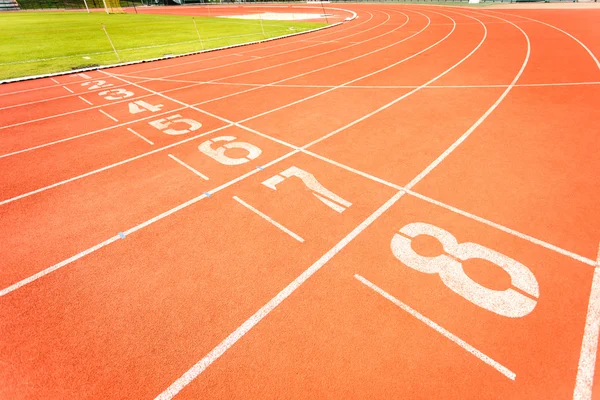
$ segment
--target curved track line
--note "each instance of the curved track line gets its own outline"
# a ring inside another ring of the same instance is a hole
[[[51,88],[63,86],[62,84],[56,84],[54,85],[47,85],[34,88],[26,89],[10,92],[0,93],[1,96],[34,91]],[[348,28],[336,30],[332,32],[328,32],[324,35],[317,35],[317,37],[323,37],[335,34],[356,28],[367,23],[372,19],[372,14],[370,18],[357,24],[348,25]],[[290,43],[278,43],[271,46],[239,52],[237,54],[243,54],[263,50],[267,50],[271,48],[289,45]],[[201,60],[197,60],[189,62],[179,63],[176,65],[184,65],[208,61],[222,58],[232,56],[231,54],[228,54]],[[169,66],[150,68],[142,71],[142,72],[166,68],[170,68],[173,66]],[[257,44],[271,44],[275,42],[273,40],[256,43]],[[208,52],[214,52],[218,50],[230,50],[227,47],[222,49],[213,49]],[[86,81],[84,80],[70,82],[67,84],[72,84],[84,82]],[[190,56],[197,56],[203,54],[202,52],[198,53],[188,55]],[[127,67],[137,64],[131,64],[129,65],[123,65],[119,67]],[[291,41],[291,43],[295,43],[300,42],[300,40],[296,41]],[[174,58],[164,60],[161,61],[173,60]],[[120,66],[113,66],[110,68],[116,68]],[[365,11],[366,14],[371,14],[367,11]],[[174,57],[179,58],[184,57],[182,56]],[[290,38],[294,38],[294,36],[290,36]],[[13,82],[17,84],[21,82]],[[317,46],[322,44],[312,45]],[[40,78],[40,80],[46,78]],[[144,65],[140,63],[139,65]],[[109,66],[104,67],[108,68]]]
[[[241,75],[253,73],[285,65],[328,54],[366,42],[393,32],[391,31],[382,35],[376,36],[372,38],[329,51],[275,65],[252,70],[240,74],[236,74],[218,78],[210,82],[214,82],[239,76]],[[139,83],[154,81],[164,80],[169,77],[178,76],[189,74],[193,74],[209,70],[218,69],[247,62],[254,61],[253,59],[240,61],[194,71],[169,75],[164,78],[148,78],[140,76],[129,75],[123,74],[122,76],[142,79]],[[66,115],[69,115],[97,108],[99,106],[94,106],[40,118],[4,126],[0,126],[0,130],[54,118]],[[302,48],[282,52],[263,57],[264,59],[296,51],[303,50],[321,45],[320,44],[302,47]],[[385,13],[388,17],[388,19],[377,25],[366,30],[342,37],[342,40],[360,33],[364,33],[384,25],[389,20],[389,14]],[[144,96],[130,97],[126,100],[130,101],[144,97]],[[85,93],[97,93],[106,89],[100,88],[100,89]],[[124,87],[128,85],[118,85],[110,88]],[[185,87],[190,87],[196,85],[200,85],[200,83],[196,83]],[[184,88],[182,88],[169,89],[170,92]],[[75,93],[69,96],[81,95],[82,93]],[[109,104],[116,104],[122,101],[118,101]],[[103,70],[99,70],[96,72],[103,72]],[[176,68],[176,66],[171,66],[171,68]],[[85,80],[84,83],[90,80]]]
[[[515,24],[511,23],[514,26],[520,30],[526,38],[527,46],[527,51],[525,59],[519,71],[511,83],[493,105],[460,137],[443,153],[435,160],[422,172],[410,182],[406,185],[406,189],[410,189],[426,176],[475,131],[500,104],[512,89],[522,74],[529,60],[531,49],[529,38],[525,32]],[[510,23],[511,22],[499,17],[495,17],[503,20]],[[485,15],[481,13],[475,13],[479,14]]]
[[[567,32],[553,25],[546,23],[542,21],[527,17],[525,17],[515,13],[515,14],[496,11],[490,10],[489,12],[500,14],[508,16],[513,16],[524,19],[544,25],[554,29],[566,35],[572,39],[580,45],[590,56],[595,63],[598,69],[600,69],[600,62],[589,48],[582,42],[574,36]]]
[[[168,145],[130,158],[74,177],[60,181],[50,185],[7,199],[0,201],[0,206],[4,205],[9,203],[74,181],[124,164],[175,146],[186,143],[190,140],[196,139],[210,133],[217,132],[214,130],[177,142]],[[73,139],[87,136],[112,129],[114,127],[110,127],[69,138],[63,139],[46,144],[8,154],[0,157],[1,158],[33,150],[68,141]],[[195,107],[198,105],[216,100],[214,99],[191,105],[188,105],[173,98],[166,96],[162,93],[141,87],[136,83],[130,83],[130,85],[139,87],[152,93],[152,94],[161,96],[181,105],[186,105],[181,109],[189,107],[203,113],[215,116]],[[445,38],[424,50],[420,51],[418,54],[433,47],[438,44],[450,35],[454,31],[454,27],[452,30]],[[128,82],[124,79],[116,75],[103,71],[99,71],[109,76]],[[258,89],[259,88],[252,88],[234,94],[239,94]],[[408,38],[413,37],[422,32],[427,28],[428,24],[425,28]],[[143,120],[165,114],[161,113],[143,119]],[[307,72],[293,77],[294,78],[307,74]],[[118,126],[125,126],[131,123],[123,123]],[[402,28],[403,24],[395,29]],[[309,95],[306,99],[313,98]],[[230,96],[223,96],[218,99]],[[402,39],[401,42],[407,39]],[[172,110],[167,113],[172,113]],[[292,78],[286,78],[285,80]]]
[[[7,157],[72,140],[109,130],[113,128],[130,125],[148,119],[147,117],[118,124],[77,135],[61,139],[0,155],[0,159]],[[76,113],[106,106],[105,104],[56,115],[24,122],[17,123],[0,128],[0,130],[28,124],[50,119],[57,117]],[[246,89],[226,95],[212,98],[193,105],[198,105],[249,92],[264,87],[270,86],[272,84],[261,84],[250,89]],[[390,34],[401,28],[404,24],[399,27],[374,37],[340,48],[340,50],[346,48],[358,45]],[[202,83],[193,83],[193,84],[160,92],[141,87],[144,91],[155,93],[166,93],[192,87]],[[151,96],[152,94],[148,94],[113,102],[108,105],[117,104]],[[281,82],[321,70],[321,68],[296,75],[276,82]],[[155,117],[173,112],[173,110],[159,113],[152,115]],[[102,71],[98,71],[119,79],[120,75],[114,74],[109,74]],[[367,30],[367,31],[383,25],[383,23]],[[150,80],[165,80],[162,78],[153,78]],[[119,86],[131,86],[131,84],[125,84]],[[328,52],[318,54],[321,55],[328,54]],[[234,76],[229,76],[221,79],[226,79]],[[407,14],[399,13],[404,15],[408,18]],[[261,70],[254,70],[253,72],[258,72]]]
[[[210,352],[187,371],[164,391],[156,397],[156,400],[170,400],[190,383],[240,339],[296,290],[357,236],[403,196],[407,192],[399,191],[336,245],[300,275],[228,336]],[[451,70],[473,54],[475,50],[453,66]],[[528,52],[524,65],[526,65],[529,53],[529,39],[528,44]],[[485,30],[484,41],[487,34],[487,29],[482,22]],[[518,73],[519,77],[525,66]],[[482,45],[482,40],[476,49]]]
[[[120,235],[116,235],[103,242],[70,258],[43,270],[10,286],[0,290],[0,297],[1,297],[11,292],[67,265],[78,259],[107,245],[119,239]],[[206,194],[203,194],[142,223],[124,232],[127,235],[145,227],[201,200],[207,197]],[[255,169],[216,188],[207,192],[211,195],[260,171]],[[299,152],[299,148],[294,150],[264,165],[263,168],[273,165]],[[439,77],[444,75],[464,61],[473,54],[474,51],[468,55],[450,68],[438,76]],[[323,137],[328,137],[341,131],[339,129]],[[315,143],[310,143],[302,147],[305,149]],[[94,174],[101,171],[93,171],[86,176]],[[186,139],[187,141],[196,139],[196,137]],[[366,115],[359,120],[367,119]],[[157,149],[152,152],[160,151],[164,149]],[[107,166],[103,170],[110,168],[112,166]],[[229,126],[225,126],[218,129],[223,129]],[[400,100],[394,100],[394,104]],[[71,181],[77,179],[72,177]],[[138,159],[144,156],[137,156]],[[126,163],[123,161],[118,164]],[[352,125],[348,123],[347,127]]]

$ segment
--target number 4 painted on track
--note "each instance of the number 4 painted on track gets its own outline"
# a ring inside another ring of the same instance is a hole
[[[139,100],[128,104],[130,114],[134,114],[141,113],[147,111],[156,112],[161,110],[164,106],[163,104],[153,105],[150,104],[142,100]]]
[[[262,184],[276,191],[276,185],[282,182],[287,178],[294,176],[298,177],[302,181],[305,186],[314,192],[313,195],[332,209],[339,213],[344,211],[353,204],[330,191],[320,184],[316,178],[312,174],[297,167],[293,166],[284,171],[264,181]]]

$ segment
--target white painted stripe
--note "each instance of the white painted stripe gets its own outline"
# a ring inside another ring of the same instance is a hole
[[[0,129],[4,129],[27,124],[38,122],[38,121],[50,119],[65,115],[76,113],[88,110],[89,109],[83,109],[54,115],[37,119],[27,121],[9,125],[4,126],[0,126]],[[211,99],[196,104],[194,105],[198,105],[218,100],[240,94],[255,90],[261,87],[270,86],[270,84],[267,84],[256,87],[231,94]],[[192,84],[180,88],[176,88],[164,91],[163,93],[172,91],[179,90],[189,87],[198,85],[203,83],[193,82]],[[142,83],[147,81],[162,80],[167,80],[163,78],[154,78],[138,77],[144,81],[142,81],[137,83]],[[376,28],[382,25],[390,19],[388,14],[385,15],[388,15],[388,19],[380,24],[376,26],[349,36],[353,36],[359,33],[363,33]],[[373,40],[379,37],[384,36],[394,31],[395,30],[379,35],[369,39],[364,40],[363,43],[368,41]],[[281,82],[286,80],[295,78],[316,71],[316,70],[301,74],[293,77],[287,78],[277,82]],[[129,102],[134,98],[127,98],[129,99],[118,101],[111,104],[114,104],[125,102]],[[227,79],[236,76],[241,75],[239,74],[219,78],[218,80]],[[244,74],[263,70],[266,68],[262,68],[257,70],[246,71]],[[151,95],[141,95],[143,96],[133,97],[139,99],[150,96]],[[127,77],[128,75],[107,74],[115,77],[119,76],[123,76]],[[11,155],[18,154],[18,152],[14,152],[9,154],[1,156],[0,157],[3,157]],[[28,151],[33,149],[40,148],[38,146],[28,149],[23,149]],[[207,69],[223,68],[223,66],[218,67],[212,67]],[[183,75],[181,74],[177,74],[173,75],[169,75],[166,77],[172,76]],[[408,19],[405,13],[397,12],[403,15]],[[147,89],[140,86],[137,86],[145,90]],[[207,70],[205,68],[201,70],[195,72]],[[227,65],[238,64],[236,63],[231,63]],[[281,54],[289,52],[288,51],[277,54]],[[310,47],[314,46],[308,46],[301,49]],[[94,108],[101,107],[99,106],[95,106]],[[59,142],[51,142],[54,144]],[[130,82],[120,79],[125,82]],[[323,53],[317,55],[323,55]],[[275,55],[269,55],[270,57]],[[241,61],[246,63],[247,61]],[[299,59],[294,61],[300,61]],[[277,65],[283,65],[282,63]],[[100,70],[99,72],[105,72]],[[63,139],[68,140],[69,138]],[[296,49],[295,51],[300,49]]]
[[[120,235],[116,235],[108,240],[81,252],[32,276],[24,279],[0,291],[0,297],[5,295],[48,274],[73,262],[119,239]],[[158,215],[123,232],[127,236],[183,209],[194,204],[207,197],[205,193]],[[259,169],[252,169],[252,170],[214,189],[207,192],[210,196],[260,171]],[[294,150],[264,165],[263,168],[264,169],[296,154],[298,151]],[[219,130],[228,127],[217,128]]]
[[[515,380],[516,374],[504,366],[483,353],[472,346],[436,323],[423,315],[385,291],[360,275],[356,274],[353,276],[363,284],[371,289],[414,317],[459,346],[493,368],[511,380]]]
[[[592,266],[596,265],[595,261],[580,255],[539,239],[491,221],[476,215],[439,201],[414,191],[406,189],[401,186],[338,162],[308,150],[304,149],[299,149],[304,153],[364,177],[371,180],[392,188],[405,191],[410,195],[468,218],[479,222],[507,233],[555,252],[559,253],[577,261]]]
[[[239,198],[237,195],[232,198],[245,207],[258,215],[293,238],[298,241],[302,243],[304,242],[304,239],[295,233],[276,221],[247,203]]]
[[[358,226],[294,280],[228,336],[210,352],[187,371],[164,391],[154,399],[159,400],[170,400],[199,375],[264,318],[296,290],[307,280],[319,270],[359,234],[381,215],[401,198],[404,193],[399,192],[386,202]]]
[[[101,109],[99,109],[99,113],[100,112],[106,116],[114,121],[114,122],[118,122],[118,120],[106,112]]]
[[[56,79],[52,78],[49,79],[51,80],[55,83],[60,85],[60,84]]]
[[[67,75],[73,73],[73,71],[69,72],[62,72],[54,74],[41,75],[37,77],[27,77],[1,81],[0,83],[4,83],[21,81],[46,77]],[[373,19],[373,15],[369,12],[364,12],[371,17],[359,24],[354,25],[349,28],[338,30],[320,35],[323,37],[333,35],[352,28],[356,28],[367,23]],[[190,64],[200,63],[217,59],[231,56],[231,54],[227,54],[209,58],[178,63],[178,66]],[[55,85],[49,85],[34,88],[3,93],[0,93],[0,96],[8,95],[51,88]],[[296,52],[311,47],[316,47],[312,45],[277,53],[272,53],[262,58],[272,57],[291,52]],[[289,35],[292,36],[315,32],[340,25],[342,23],[338,23],[332,25]],[[268,49],[272,49],[276,47],[289,46],[289,42],[274,43],[273,39],[281,39],[279,38],[272,38],[269,44]],[[165,68],[169,69],[173,66],[165,66],[153,67],[139,70],[138,73],[152,71]],[[202,53],[203,51],[198,52],[194,52],[172,57],[161,57],[154,60],[160,60]],[[265,47],[251,48],[246,51],[240,53],[246,54],[258,51],[264,51]],[[378,27],[377,26],[342,37],[346,38],[367,32]],[[82,70],[89,71],[115,67],[117,65],[108,65],[95,68],[88,68]],[[141,66],[151,60],[141,60],[143,61],[132,62],[121,64],[124,65],[130,65],[137,64]],[[211,49],[210,52],[230,47],[228,46],[223,48]],[[234,47],[241,47],[246,45],[242,44]],[[232,64],[226,64],[222,66],[228,66]],[[74,83],[80,83],[83,81],[73,82]]]
[[[478,216],[452,206],[441,202],[421,194],[409,189],[405,189],[408,194],[451,211],[487,225],[515,236],[537,245],[556,252],[583,263],[591,266],[595,266],[595,261],[559,247],[531,236],[488,220]]]
[[[406,186],[407,190],[413,187],[426,176],[436,167],[462,143],[474,132],[501,103],[511,90],[521,76],[529,60],[531,48],[529,37],[527,35],[521,28],[511,22],[498,17],[494,17],[505,21],[516,27],[525,37],[527,44],[527,50],[525,58],[519,71],[510,84],[492,106],[462,135],[434,161],[410,182]]]
[[[205,180],[209,180],[209,178],[195,169],[177,158],[171,154],[168,154],[169,157],[181,165],[195,174]]]
[[[240,47],[269,42],[299,35],[302,35],[330,28],[341,25],[342,22],[332,24],[308,30],[256,41],[203,50],[175,55],[170,55],[154,58],[99,66],[97,67],[88,67],[75,70],[47,74],[0,80],[0,84],[10,83],[58,76],[68,75],[80,72],[96,71],[96,70],[100,71],[104,69],[140,64],[155,61],[184,57],[191,55],[199,54]],[[34,88],[32,89],[24,90],[19,92],[28,91],[40,90],[42,88]],[[0,94],[0,96],[16,93],[17,91],[13,92]]]
[[[20,199],[26,197],[57,187],[73,181],[87,177],[101,172],[136,160],[179,145],[222,130],[232,126],[229,124],[203,133],[163,147],[135,156],[89,172],[40,188],[5,200],[0,201],[0,206]]]
[[[596,262],[596,266],[593,277],[582,343],[574,393],[573,400],[591,400],[594,383],[594,375],[598,349],[598,344],[600,328],[600,245]]]
[[[84,79],[93,79],[90,76],[84,73],[81,73],[77,75]]]
[[[33,282],[71,263],[112,243],[120,238],[118,234],[102,242],[59,263],[45,269],[39,272],[1,290],[0,291],[0,297],[4,296],[17,289],[23,286]]]
[[[569,33],[553,25],[531,18],[525,17],[521,15],[512,13],[510,14],[497,11],[492,11],[492,12],[501,14],[513,17],[516,17],[520,18],[539,23],[540,24],[545,25],[554,29],[568,36],[578,43],[590,56],[595,63],[599,70],[600,68],[600,62],[594,54],[585,44],[575,37]],[[486,14],[480,13],[484,15]]]
[[[81,100],[87,103],[88,105],[93,106],[93,104],[92,103],[81,96],[78,96]]]
[[[131,128],[127,128],[128,132],[129,131],[140,138],[145,141],[151,145],[154,145],[154,142],[151,141],[142,135],[138,133],[132,129]]]
[[[253,70],[246,71],[232,75],[215,79],[209,82],[216,82],[236,77],[242,76],[291,64],[322,56],[330,53],[337,52],[344,49],[355,46],[354,43],[340,48],[315,54],[301,58]],[[155,78],[152,80],[162,80],[166,78],[174,77],[184,75],[188,75],[192,73],[199,73],[203,71],[218,69],[224,68],[221,66],[214,66],[190,72],[186,72],[169,75],[162,78]],[[123,74],[109,73],[105,71],[98,71],[114,77],[134,78],[143,79],[150,79],[143,76],[138,76],[130,74]],[[392,30],[371,38],[362,41],[362,43],[370,41],[380,37],[388,35],[402,27],[401,25]],[[364,33],[377,27],[385,24],[390,18],[389,14],[385,13],[389,18],[376,26],[359,33]],[[280,81],[288,80],[314,72],[319,70],[314,70],[292,77]],[[228,64],[229,66],[247,62],[252,60],[243,60],[241,61]],[[319,44],[303,47],[302,49],[319,46]],[[210,100],[213,101],[221,99],[230,96],[225,96]],[[301,49],[297,49],[280,53],[295,52]],[[396,44],[408,39],[407,37],[396,43]],[[408,18],[404,13],[398,12],[397,13],[402,14]],[[423,15],[425,14],[414,11],[417,13]],[[334,64],[327,67],[330,67],[338,64]],[[351,60],[346,60],[343,62],[347,62]],[[270,84],[266,84],[265,86],[270,86]],[[231,95],[239,94],[238,92]],[[383,48],[378,50],[378,51],[383,50]],[[269,55],[268,57],[274,56],[273,55]],[[267,56],[262,57],[267,58]]]
[[[110,126],[78,135],[73,136],[51,142],[46,143],[31,147],[0,155],[0,159],[3,158],[46,147],[65,142],[77,139],[116,128],[125,126],[134,123],[143,121],[167,114],[182,110],[188,107],[180,107],[163,113],[159,113],[132,121]]]
[[[71,93],[74,93],[74,91],[70,89],[66,86],[64,86],[62,87]]]

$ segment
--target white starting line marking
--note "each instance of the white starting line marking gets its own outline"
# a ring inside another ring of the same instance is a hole
[[[56,79],[52,78],[50,78],[53,82],[60,85],[60,84]]]
[[[118,122],[118,120],[109,114],[104,111],[100,109],[99,108],[99,112],[100,112],[106,116],[111,119],[115,122]]]
[[[303,244],[304,239],[287,228],[274,220],[265,214],[258,210],[239,198],[238,196],[233,196],[233,199],[258,215],[290,236]]]
[[[189,165],[180,160],[171,154],[168,154],[169,157],[181,165],[195,174],[205,180],[209,180],[209,178],[195,169]]]
[[[84,73],[81,73],[77,75],[84,79],[93,79],[90,76]]]
[[[143,140],[150,144],[150,145],[154,145],[154,142],[151,141],[145,137],[138,133],[132,129],[131,128],[127,128],[128,132],[129,131]]]
[[[410,307],[363,277],[355,273],[354,277],[359,281],[397,306],[453,342],[472,354],[504,375],[511,380],[515,380],[516,374],[494,360],[484,354],[442,327]]]
[[[92,103],[81,96],[78,96],[81,100],[85,102],[91,106],[93,106],[93,104]]]
[[[598,348],[598,342],[600,330],[600,245],[599,248],[592,284],[581,350],[576,379],[576,384],[573,397],[574,400],[588,400],[592,399],[592,392],[596,360]]]
[[[61,86],[68,91],[73,94],[74,92],[74,91],[65,86]]]

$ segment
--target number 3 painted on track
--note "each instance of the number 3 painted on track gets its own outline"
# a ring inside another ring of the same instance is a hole
[[[449,232],[430,224],[419,222],[406,225],[400,229],[400,233],[394,235],[391,241],[391,250],[395,257],[409,267],[421,272],[429,274],[437,273],[445,285],[456,293],[478,306],[503,316],[515,318],[525,316],[534,310],[537,303],[533,298],[539,297],[539,289],[537,281],[532,272],[524,265],[500,253],[478,244],[467,242],[459,244],[455,237]],[[484,259],[500,267],[510,275],[512,285],[532,297],[528,297],[510,288],[500,291],[487,288],[474,281],[465,274],[460,261],[464,261],[475,258]],[[420,235],[427,235],[436,238],[442,245],[444,250],[448,255],[444,254],[434,257],[427,257],[419,255],[412,249],[411,244],[412,239]]]

